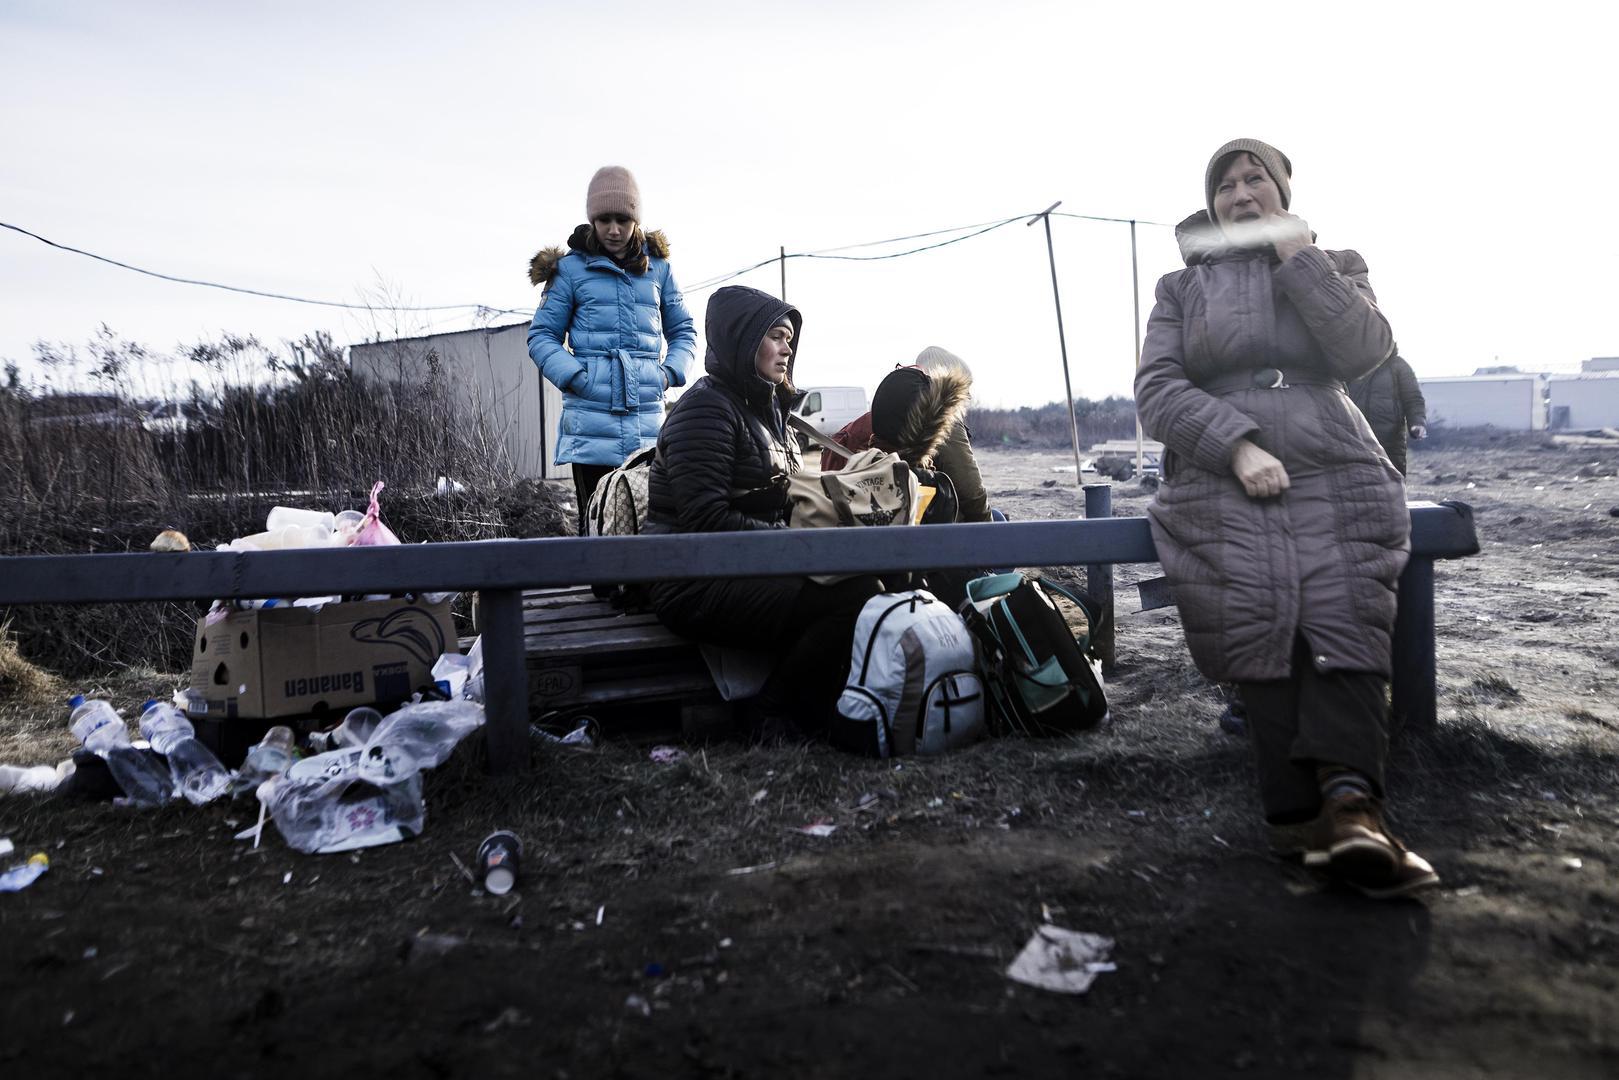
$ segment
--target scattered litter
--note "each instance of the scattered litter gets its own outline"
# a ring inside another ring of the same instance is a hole
[[[652,1013],[652,1007],[647,998],[639,994],[631,994],[625,1000],[626,1009],[643,1017],[650,1017]]]
[[[655,747],[650,752],[650,760],[657,763],[666,764],[677,762],[687,757],[686,752],[678,747],[664,745]]]
[[[788,830],[814,837],[827,837],[833,834],[838,826],[825,819]]]
[[[447,853],[450,859],[457,870],[467,881],[471,885],[476,889],[478,885],[477,879],[453,851]]]
[[[768,871],[775,869],[778,865],[778,861],[771,861],[766,863],[750,866],[734,868],[727,871],[728,876],[737,876]]]
[[[1562,860],[1563,865],[1567,870],[1574,871],[1580,870],[1583,865],[1582,859],[1575,857],[1567,857]]]
[[[484,889],[492,895],[501,896],[511,892],[518,880],[522,848],[522,841],[513,831],[499,830],[484,839],[478,851],[478,861]],[[601,912],[598,912],[598,926],[601,920]]]
[[[657,962],[649,962],[642,971],[646,978],[660,978],[667,973],[662,964]]]
[[[1471,885],[1454,890],[1453,895],[1458,898],[1470,897],[1478,895],[1482,892],[1481,887],[1477,885]]]
[[[42,852],[33,855],[26,862],[12,867],[0,874],[0,893],[17,892],[29,886],[49,869],[49,860],[47,855]]]
[[[291,871],[284,873],[283,880],[283,885],[288,885],[292,881],[293,875]]]
[[[1225,840],[1217,834],[1211,834],[1212,840],[1224,848],[1230,848],[1231,846],[1229,842]]]
[[[934,797],[926,804],[927,808],[937,808],[944,805],[944,799],[941,797]]]
[[[595,919],[595,925],[599,927],[603,924],[605,909],[605,904],[598,907]]]
[[[506,1027],[525,1027],[531,1024],[531,1019],[515,1007],[508,1006],[499,1013],[495,1018],[483,1025],[482,1031],[487,1034],[492,1034]]]
[[[56,766],[40,765],[30,767],[7,765],[0,765],[0,794],[10,793],[25,794],[48,794],[54,792],[63,778],[63,773]]]
[[[15,848],[13,841],[8,838],[0,838],[0,856],[10,854]]]
[[[751,797],[750,802],[753,805],[757,805],[764,801],[768,796],[768,788],[761,788]]]
[[[719,948],[726,949],[731,947],[733,943],[732,939],[728,937],[720,939]]]
[[[1047,924],[1038,928],[1005,973],[1010,979],[1034,987],[1061,993],[1080,994],[1087,992],[1097,974],[1116,971],[1116,966],[1107,960],[1115,943],[1113,939],[1090,933],[1073,931]]]

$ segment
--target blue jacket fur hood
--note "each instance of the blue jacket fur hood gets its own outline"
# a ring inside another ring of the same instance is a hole
[[[528,352],[545,378],[563,390],[564,402],[555,462],[617,466],[632,454],[655,443],[663,418],[665,388],[684,385],[695,353],[696,327],[670,270],[668,241],[660,231],[647,234],[644,248],[645,270],[636,274],[605,255],[588,253],[583,246],[588,224],[571,236],[568,251],[551,247],[536,254],[528,267],[531,283],[545,287],[528,336]]]

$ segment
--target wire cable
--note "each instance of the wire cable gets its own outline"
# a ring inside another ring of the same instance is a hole
[[[300,297],[197,279],[186,278],[154,271],[53,241],[21,227],[0,221],[0,226],[37,240],[56,249],[80,255],[121,268],[166,281],[212,288],[238,293],[313,305],[352,310],[372,311],[380,309],[394,311],[437,311],[485,308],[490,306],[478,303],[420,306],[403,306],[371,304],[357,304]]]

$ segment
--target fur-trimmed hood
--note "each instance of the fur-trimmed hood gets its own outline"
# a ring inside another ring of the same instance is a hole
[[[589,230],[589,224],[579,226],[568,242],[568,251],[559,246],[544,247],[531,258],[529,265],[529,281],[534,286],[548,285],[555,277],[561,260],[572,251],[585,255],[581,230]],[[644,252],[649,257],[667,260],[671,251],[666,235],[659,229],[645,234]]]
[[[958,362],[934,367],[906,415],[893,449],[909,462],[923,468],[932,468],[934,456],[955,425],[963,420],[970,404],[972,377],[965,365]]]

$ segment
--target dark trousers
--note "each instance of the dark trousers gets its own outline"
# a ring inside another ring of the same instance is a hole
[[[1255,751],[1261,799],[1267,820],[1277,824],[1313,819],[1322,805],[1315,769],[1324,764],[1351,768],[1367,776],[1379,798],[1382,794],[1388,735],[1387,680],[1380,675],[1354,672],[1319,673],[1313,666],[1311,651],[1302,636],[1296,641],[1292,663],[1293,676],[1284,680],[1237,683],[1247,714],[1247,725]]]
[[[587,536],[586,517],[591,496],[602,479],[614,470],[615,466],[572,463],[571,468],[578,503],[577,536]]]
[[[881,582],[874,576],[859,576],[828,586],[807,580],[794,602],[789,619],[788,643],[759,696],[759,706],[767,713],[789,716],[802,732],[812,735],[823,734],[828,727],[838,697],[847,681],[855,626],[864,603],[884,590]]]

